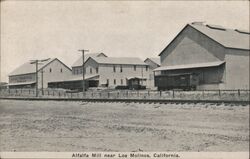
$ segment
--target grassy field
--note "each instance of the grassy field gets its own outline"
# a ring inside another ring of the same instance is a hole
[[[164,104],[112,103],[90,103],[57,101],[28,101],[0,100],[0,151],[101,151],[249,151],[249,106],[220,105],[204,104]]]

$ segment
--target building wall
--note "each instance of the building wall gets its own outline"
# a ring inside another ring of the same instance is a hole
[[[162,74],[170,75],[173,74],[180,74],[193,73],[198,74],[199,80],[199,84],[197,88],[197,90],[208,89],[218,89],[222,86],[221,85],[225,84],[225,65],[220,65],[222,66],[215,67],[201,68],[185,69],[166,71],[162,71],[161,75]]]
[[[228,89],[249,89],[249,51],[244,51],[233,49],[228,49],[225,59],[226,61],[226,75],[225,73],[226,83],[225,88]]]
[[[151,60],[150,59],[146,59],[144,62],[149,65],[149,68],[154,69],[160,66],[158,66],[158,65]]]
[[[94,61],[95,60],[89,59],[85,64],[85,71],[86,69],[85,75],[86,77],[89,76],[99,75],[99,86],[101,86],[107,84],[107,80],[109,80],[109,87],[114,87],[120,85],[127,85],[127,78],[129,77],[138,76],[143,77],[149,79],[150,77],[149,78],[150,70],[152,73],[152,70],[148,69],[150,68],[146,69],[146,65],[136,65],[136,71],[134,71],[134,65],[130,65],[110,64],[99,64]],[[81,76],[82,74],[82,67],[80,66],[81,67],[76,67],[72,68],[72,71],[74,75]],[[143,83],[145,85],[149,87],[149,83],[146,79]],[[116,70],[114,73],[114,65]],[[90,73],[90,71],[92,68],[92,73]],[[98,73],[96,69],[96,68],[98,68]],[[121,66],[122,68],[122,73],[121,70]],[[114,82],[115,79],[115,84]]]
[[[9,76],[9,83],[16,83],[31,82],[36,80],[36,78],[35,73],[33,73],[29,74],[19,75]]]
[[[160,67],[158,65],[149,59],[146,59],[144,62],[149,65],[149,72],[146,83],[148,84],[146,84],[148,88],[152,89],[156,89],[154,82],[154,74],[153,70],[158,67]]]
[[[149,68],[147,71],[146,69],[146,65],[136,65],[136,70],[134,70],[134,65],[116,65],[106,64],[102,64],[100,65],[99,65],[100,83],[101,84],[107,84],[107,80],[109,80],[109,87],[114,87],[120,85],[127,85],[127,78],[137,76],[147,78],[149,77],[149,72],[150,74]],[[145,85],[147,84],[145,80],[142,84]],[[115,73],[114,71],[114,65],[116,69]],[[122,68],[122,73],[121,70],[121,66]],[[116,82],[113,81],[115,80]]]
[[[70,79],[68,78],[72,77],[72,72],[67,67],[57,60],[55,60],[52,62],[43,69],[44,73],[43,74],[43,87],[46,88],[48,87],[48,82],[58,81]],[[42,76],[41,69],[38,74],[38,88],[42,88]]]
[[[186,27],[181,34],[179,34],[176,38],[161,55],[161,66],[179,65],[188,64],[199,63],[212,62],[222,60],[224,60],[225,54],[225,49],[220,45],[199,32],[191,27]]]
[[[85,74],[86,76],[98,74],[99,72],[99,66],[94,60],[90,59],[85,63]],[[73,75],[80,75],[78,76],[82,75],[82,66],[77,66],[79,67],[73,67],[72,70]],[[92,74],[91,72],[92,70]]]

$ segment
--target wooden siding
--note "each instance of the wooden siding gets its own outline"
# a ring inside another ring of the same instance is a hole
[[[161,54],[161,60],[162,66],[181,65],[186,64],[203,63],[217,61],[225,61],[225,65],[224,65],[218,69],[214,68],[208,69],[202,69],[206,72],[204,76],[206,81],[204,83],[200,83],[198,89],[249,89],[249,56],[250,52],[247,50],[234,49],[226,48],[219,44],[202,33],[193,28],[194,27],[187,26],[171,43]],[[214,79],[219,79],[217,83],[213,83]],[[197,70],[199,73],[199,67]]]
[[[48,87],[48,82],[58,81],[61,80],[65,80],[71,77],[72,77],[72,72],[63,64],[57,60],[55,60],[49,64],[44,68],[43,69],[44,73],[43,74],[43,87],[46,88]],[[43,70],[40,70],[38,74],[38,87],[41,88],[42,84],[42,76],[41,71]],[[51,73],[50,71],[51,68]],[[61,71],[62,68],[62,73]]]
[[[245,51],[248,54],[242,55],[237,55],[237,53],[237,52],[242,53],[242,51],[234,50],[236,53],[236,54],[227,54],[225,59],[226,61],[226,75],[225,73],[226,83],[225,88],[228,89],[249,89],[249,52]],[[232,50],[228,51],[231,52]]]
[[[16,83],[27,82],[31,82],[36,80],[36,78],[35,73],[30,73],[32,74],[17,75],[9,76],[9,83]]]
[[[194,29],[190,27],[187,27],[171,44],[161,55],[161,62],[162,66],[174,65],[187,64],[211,62],[215,61],[224,60],[225,52],[224,48],[215,42],[200,33]]]
[[[154,83],[154,74],[153,70],[158,67],[160,67],[155,63],[150,60],[151,59],[146,59],[145,62],[146,63],[149,65],[148,71],[149,69],[149,71],[146,83],[147,88],[156,89],[154,85],[155,81]]]
[[[130,77],[137,76],[147,78],[149,77],[149,71],[150,70],[146,71],[146,66],[138,65],[136,65],[136,72],[134,69],[134,65],[118,65],[104,64],[100,64],[99,67],[99,73],[100,77],[99,82],[101,84],[105,84],[107,83],[107,79],[109,79],[109,85],[110,87],[114,87],[118,85],[127,85],[127,78]],[[113,71],[113,66],[116,66],[116,72]],[[120,66],[122,66],[122,73],[120,70]],[[114,80],[116,80],[116,84],[114,84]],[[146,81],[142,84],[146,85]],[[123,83],[121,83],[121,80],[123,80]]]

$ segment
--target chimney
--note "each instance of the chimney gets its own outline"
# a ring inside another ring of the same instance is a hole
[[[193,22],[190,24],[197,25],[204,25],[205,22],[197,21],[198,22]]]

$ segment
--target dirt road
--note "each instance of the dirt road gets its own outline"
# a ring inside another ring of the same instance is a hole
[[[0,100],[0,151],[104,151],[249,151],[249,106],[244,106],[200,104],[144,104],[132,103],[128,104],[124,103],[95,103],[43,101],[28,101]]]

